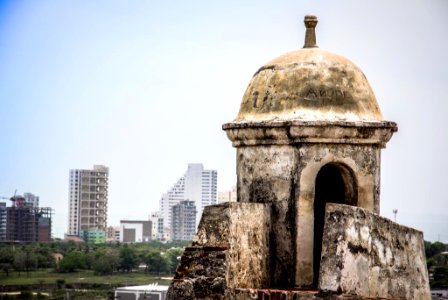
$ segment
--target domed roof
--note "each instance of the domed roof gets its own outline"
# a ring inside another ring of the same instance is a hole
[[[317,17],[308,14],[305,18],[305,23],[307,28],[304,48],[293,52],[287,53],[269,62],[260,68],[254,75],[243,97],[239,113],[234,122],[273,121],[294,120],[315,121],[383,121],[382,116],[374,94],[363,72],[355,65],[346,58],[317,48],[314,29],[317,23]]]

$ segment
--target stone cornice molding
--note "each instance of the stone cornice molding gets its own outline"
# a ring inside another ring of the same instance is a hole
[[[390,140],[392,134],[398,130],[396,122],[386,121],[365,122],[333,121],[273,121],[265,122],[238,122],[226,123],[222,127],[231,141],[234,147],[262,145],[291,145],[305,143],[315,143],[356,144],[364,144],[377,145],[384,149],[386,143]]]

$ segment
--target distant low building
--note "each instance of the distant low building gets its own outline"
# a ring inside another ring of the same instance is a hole
[[[80,237],[77,235],[71,235],[65,234],[64,236],[64,240],[67,241],[73,241],[79,243],[84,243],[84,240]]]
[[[136,286],[120,287],[115,290],[114,299],[127,300],[138,300],[142,299],[161,300],[165,300],[167,291],[169,286],[165,286],[154,284],[149,285]]]
[[[237,201],[237,197],[236,186],[231,186],[233,187],[229,190],[221,192],[218,192],[218,204],[226,202],[235,202]]]
[[[110,226],[107,228],[106,235],[106,242],[119,242],[120,240],[120,227],[118,226]]]
[[[95,244],[105,243],[106,239],[106,235],[105,231],[101,230],[95,230],[91,229],[89,230],[85,230],[81,231],[81,236],[82,238],[86,243]]]
[[[148,242],[151,240],[152,232],[152,221],[128,220],[121,220],[120,223],[120,241],[126,243],[131,243]]]
[[[431,299],[448,299],[448,289],[433,289],[435,290],[431,290],[431,295],[433,298]]]

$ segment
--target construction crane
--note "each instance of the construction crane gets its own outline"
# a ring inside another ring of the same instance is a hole
[[[17,192],[17,188],[14,193],[14,196],[12,197],[8,197],[0,196],[0,199],[3,199],[12,201],[14,203],[11,205],[15,206],[16,202],[16,200],[18,200],[22,198],[23,197],[17,196],[16,197]]]

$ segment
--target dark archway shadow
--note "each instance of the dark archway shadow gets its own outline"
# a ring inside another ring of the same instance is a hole
[[[340,164],[327,164],[322,167],[316,176],[315,187],[314,210],[314,237],[313,260],[313,287],[317,288],[318,284],[322,245],[325,211],[325,207],[326,203],[335,203],[352,205],[357,206],[357,185],[355,177],[351,169],[344,165]]]

